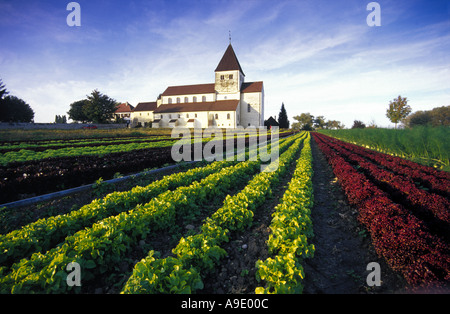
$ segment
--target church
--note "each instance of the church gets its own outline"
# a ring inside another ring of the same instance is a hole
[[[151,123],[153,128],[166,128],[181,127],[198,128],[217,127],[221,128],[254,127],[264,126],[264,90],[262,81],[250,82],[245,82],[245,75],[230,42],[215,71],[215,83],[175,86],[169,86],[158,98],[156,102],[139,103],[131,114],[131,121],[132,125]]]

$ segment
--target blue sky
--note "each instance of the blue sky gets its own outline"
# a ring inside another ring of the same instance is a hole
[[[450,104],[450,0],[438,0],[378,1],[381,12],[381,26],[370,27],[366,24],[368,0],[337,0],[333,1],[313,0],[188,0],[132,1],[80,0],[81,14],[81,27],[69,27],[66,22],[68,0],[35,1],[27,0],[0,0],[0,77],[10,93],[23,99],[35,110],[35,122],[53,122],[55,115],[65,115],[72,102],[83,99],[95,89],[117,100],[135,105],[142,101],[153,101],[170,85],[210,83],[214,81],[214,71],[228,44],[228,31],[232,33],[232,44],[246,76],[246,81],[264,81],[265,95],[265,118],[278,114],[283,102],[292,124],[293,116],[306,112],[332,120],[339,120],[349,128],[356,119],[386,127],[393,126],[385,116],[389,102],[399,95],[407,97],[414,112]]]

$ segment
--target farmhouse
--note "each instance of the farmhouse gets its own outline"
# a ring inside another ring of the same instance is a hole
[[[125,121],[129,121],[132,113],[134,109],[134,107],[127,102],[128,103],[121,103],[117,108],[115,112],[115,118],[118,119],[124,119]]]
[[[215,82],[205,84],[170,86],[159,96],[156,102],[139,104],[134,110],[131,116],[132,125],[144,124],[152,122],[152,128],[163,128],[181,126],[204,128],[208,127],[235,128],[239,126],[246,127],[252,126],[257,127],[264,125],[264,90],[262,81],[252,82],[245,82],[245,75],[230,43],[215,70]]]

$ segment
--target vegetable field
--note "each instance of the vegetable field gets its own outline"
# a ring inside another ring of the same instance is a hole
[[[244,293],[303,293],[308,272],[307,262],[316,259],[315,226],[329,222],[312,217],[319,204],[315,197],[315,187],[324,185],[315,177],[313,148],[325,156],[349,205],[357,211],[358,222],[369,234],[371,244],[380,258],[405,279],[410,287],[445,287],[450,278],[449,231],[450,216],[449,201],[449,173],[383,154],[318,133],[300,132],[284,132],[277,143],[269,142],[267,146],[278,145],[280,157],[261,172],[262,160],[248,158],[254,153],[248,150],[231,160],[199,163],[152,180],[147,184],[107,193],[65,213],[47,215],[12,231],[0,235],[0,294],[47,293],[173,294],[178,293],[234,293],[233,285],[247,286]],[[148,136],[64,139],[49,139],[3,142],[0,150],[3,165],[0,171],[3,179],[0,191],[2,200],[13,200],[20,194],[37,194],[92,182],[100,177],[107,178],[118,172],[124,174],[172,163],[170,151],[175,140],[166,134]],[[237,274],[227,278],[227,267]],[[51,189],[38,189],[55,181]],[[359,286],[366,283],[365,278],[360,278]],[[251,237],[256,241],[240,242]]]

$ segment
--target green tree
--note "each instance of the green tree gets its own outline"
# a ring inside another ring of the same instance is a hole
[[[70,119],[74,121],[85,123],[89,121],[89,120],[86,114],[84,113],[83,108],[86,104],[86,100],[80,100],[70,104],[70,109],[67,113]]]
[[[295,116],[294,115],[294,120],[298,121],[296,122],[294,122],[292,126],[294,129],[301,130],[305,130],[309,131],[314,129],[313,128],[314,116],[309,113],[302,113],[302,114]]]
[[[279,127],[281,128],[288,129],[290,125],[290,123],[288,119],[287,113],[283,102],[282,104],[279,115],[278,119]]]
[[[402,98],[401,96],[397,96],[399,97],[390,102],[389,107],[387,110],[386,116],[388,117],[391,122],[395,124],[395,128],[397,128],[397,124],[406,118],[411,112],[411,107],[406,103],[408,102],[407,98]]]
[[[354,122],[352,128],[352,129],[359,128],[366,128],[366,126],[362,121],[358,120],[354,120]]]
[[[114,114],[117,108],[118,104],[115,100],[101,93],[97,90],[94,90],[91,94],[87,96],[87,99],[78,101],[71,104],[69,112],[68,111],[69,118],[75,121],[85,122],[102,123],[108,123],[114,118]]]
[[[313,120],[315,129],[322,129],[326,128],[326,124],[325,117],[323,116],[318,116]]]
[[[0,100],[4,98],[3,97],[9,94],[9,93],[6,89],[6,88],[1,79],[0,80]]]
[[[32,122],[34,118],[34,112],[30,106],[23,100],[15,96],[10,95],[5,97],[1,98],[0,103],[0,122]]]
[[[110,122],[113,117],[118,105],[117,101],[111,98],[106,95],[101,94],[98,90],[94,90],[91,94],[87,99],[85,106],[83,107],[83,111],[86,115],[89,121],[96,123],[106,123]]]

